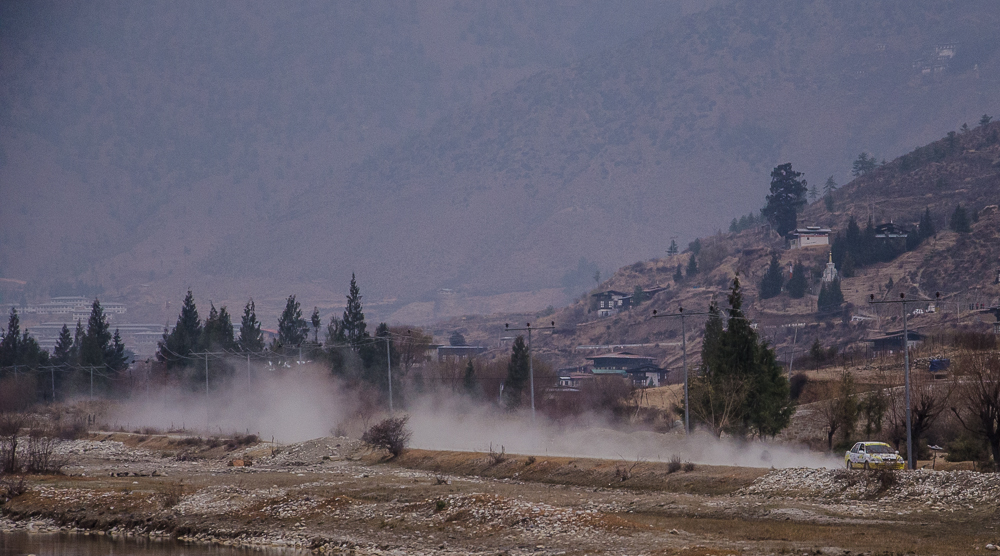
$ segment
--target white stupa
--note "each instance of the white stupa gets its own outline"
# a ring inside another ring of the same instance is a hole
[[[824,283],[828,283],[832,282],[838,278],[838,272],[832,260],[832,251],[829,256],[829,260],[823,272],[822,276],[822,280]]]

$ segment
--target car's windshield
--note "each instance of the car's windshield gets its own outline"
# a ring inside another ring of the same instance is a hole
[[[867,453],[876,453],[880,454],[887,453],[892,453],[892,449],[888,445],[880,444],[874,444],[870,445],[867,445]]]

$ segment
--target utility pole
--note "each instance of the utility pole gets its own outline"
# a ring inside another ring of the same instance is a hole
[[[795,346],[797,341],[797,334],[798,326],[796,325],[794,329],[793,337],[793,341],[790,352],[789,361],[789,379],[791,378],[793,371],[793,367]]]
[[[192,351],[191,356],[204,356],[205,360],[205,392],[206,414],[206,431],[208,431],[210,426],[210,411],[209,388],[209,356],[227,355],[226,352],[207,352],[194,353]]]
[[[693,312],[685,313],[683,307],[679,307],[677,314],[658,314],[657,310],[653,310],[653,318],[679,317],[682,325],[682,345],[684,376],[684,426],[686,435],[690,435],[690,422],[689,415],[690,411],[689,396],[689,382],[687,358],[686,343],[686,321],[685,317],[690,316],[708,315],[708,312]]]
[[[392,384],[391,361],[391,351],[390,346],[391,336],[387,335],[385,338],[386,346],[387,363],[388,383],[389,404],[390,410],[390,415],[394,414]]]
[[[536,415],[533,371],[532,340],[532,327],[530,321],[525,328],[510,328],[509,324],[505,324],[505,329],[509,331],[528,331],[528,337],[529,372],[530,381],[530,393],[532,416],[533,423]],[[551,321],[550,326],[534,327],[535,330],[555,330],[555,322]]]
[[[914,458],[912,432],[912,411],[910,398],[911,394],[910,381],[909,348],[909,343],[907,319],[907,303],[917,303],[930,302],[931,300],[914,299],[906,300],[905,293],[901,292],[899,300],[895,300],[875,301],[875,294],[870,294],[869,304],[900,304],[902,309],[903,323],[903,329],[902,342],[904,354],[904,383],[905,393],[906,415],[907,449],[907,460],[909,469],[913,470],[916,466],[916,462]],[[940,300],[940,292],[936,292],[936,299]]]

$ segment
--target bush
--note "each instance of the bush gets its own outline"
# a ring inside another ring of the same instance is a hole
[[[691,472],[695,470],[695,464],[692,462],[688,461],[683,464],[683,471],[686,472]]]
[[[668,473],[673,473],[682,470],[682,463],[680,457],[674,454],[669,461],[667,469]]]
[[[408,421],[408,415],[400,417],[390,417],[374,425],[363,434],[361,440],[373,448],[388,450],[393,457],[397,457],[403,453],[412,433],[405,428]]]
[[[491,466],[498,465],[502,463],[507,460],[504,446],[502,444],[499,453],[494,448],[491,442],[489,453],[489,462]]]

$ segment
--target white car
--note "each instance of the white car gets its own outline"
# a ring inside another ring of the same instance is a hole
[[[900,470],[905,468],[905,462],[898,452],[884,442],[857,442],[845,455],[845,461],[847,469],[891,469]]]

